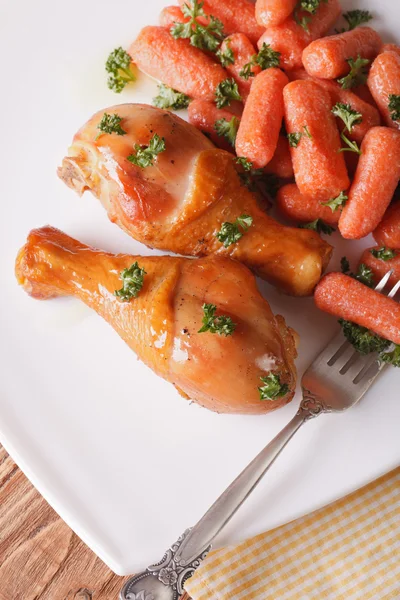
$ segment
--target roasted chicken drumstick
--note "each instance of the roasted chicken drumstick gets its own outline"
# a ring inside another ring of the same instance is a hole
[[[46,227],[31,231],[26,244],[17,256],[16,273],[18,281],[31,296],[42,299],[71,295],[77,297],[108,321],[122,338],[138,356],[160,376],[174,384],[181,394],[214,411],[225,413],[267,413],[289,402],[293,397],[296,381],[294,362],[296,352],[293,333],[281,316],[274,317],[268,304],[258,292],[254,277],[246,267],[231,259],[222,257],[209,257],[197,260],[178,257],[148,257],[111,254],[93,249],[71,238],[57,229]],[[137,262],[140,269],[144,269],[143,284],[136,297],[129,299],[114,294],[121,288],[121,272]],[[230,335],[222,335],[209,329],[201,332],[205,310],[204,305],[214,305],[218,316],[227,317],[230,324]]]
[[[290,294],[301,296],[311,294],[330,258],[332,248],[313,231],[284,227],[265,214],[257,205],[255,197],[240,181],[232,155],[215,147],[202,133],[174,114],[147,105],[125,104],[109,108],[94,115],[76,134],[67,156],[59,169],[59,175],[64,182],[80,194],[89,189],[103,204],[111,221],[115,222],[131,236],[149,246],[185,255],[200,256],[215,254],[230,256],[244,263],[260,276]],[[252,216],[252,224],[240,240],[226,248],[216,236],[224,222],[233,223],[243,214]],[[147,148],[155,134],[165,141],[165,149],[158,154],[144,168],[127,160],[139,148]],[[98,126],[105,113],[119,116],[122,133],[99,133]]]

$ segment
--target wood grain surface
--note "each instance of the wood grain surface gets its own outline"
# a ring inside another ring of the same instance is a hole
[[[33,487],[2,447],[0,445],[0,600],[117,600],[119,591],[127,578],[116,576],[94,554],[67,526]],[[190,600],[187,595],[180,600]]]

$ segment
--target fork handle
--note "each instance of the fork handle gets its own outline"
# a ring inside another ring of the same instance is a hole
[[[294,435],[306,421],[321,412],[311,414],[302,405],[296,415],[272,441],[263,449],[222,494],[194,527],[182,544],[175,559],[187,564],[207,548],[218,534],[229,521],[254,489],[271,466]]]

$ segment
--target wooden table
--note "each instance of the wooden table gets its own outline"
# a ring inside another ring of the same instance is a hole
[[[127,578],[116,576],[101,562],[67,526],[33,487],[0,445],[0,600],[117,600],[119,591]],[[187,595],[180,600],[190,600]]]

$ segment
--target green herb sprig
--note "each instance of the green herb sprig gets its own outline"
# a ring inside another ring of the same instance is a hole
[[[114,293],[122,302],[129,302],[132,298],[136,298],[143,287],[144,277],[147,274],[144,268],[139,267],[138,262],[136,262],[129,267],[124,269],[119,276],[123,283],[123,285],[121,289],[115,291]]]
[[[215,92],[215,101],[218,108],[222,108],[231,104],[231,101],[234,100],[241,101],[242,99],[238,89],[238,85],[233,78],[229,79],[226,79],[219,84],[218,85]]]
[[[136,143],[134,149],[135,153],[128,156],[126,159],[136,166],[142,168],[146,168],[150,166],[153,166],[155,158],[166,149],[165,139],[157,135],[159,134],[154,134],[149,143],[148,146],[142,146]]]
[[[127,84],[136,80],[136,79],[131,69],[132,60],[130,56],[122,47],[118,47],[110,53],[106,62],[106,70],[109,75],[107,82],[108,88],[117,93],[121,93]]]
[[[203,304],[203,311],[204,315],[202,321],[202,326],[198,333],[208,332],[226,337],[233,334],[237,326],[237,324],[232,321],[231,317],[224,315],[216,316],[217,307],[213,304]]]
[[[169,109],[176,110],[185,109],[188,107],[191,100],[189,96],[179,92],[170,87],[162,83],[158,85],[158,95],[153,98],[153,104],[157,107],[163,109]]]
[[[286,384],[282,384],[278,375],[271,373],[269,375],[264,377],[260,377],[263,385],[258,388],[260,395],[260,401],[268,400],[272,401],[282,397],[286,396],[289,391],[289,386]]]
[[[254,54],[251,59],[250,62],[245,64],[239,73],[240,77],[241,77],[247,80],[251,77],[255,77],[255,73],[251,70],[253,66],[259,66],[261,70],[265,70],[269,68],[278,68],[280,64],[281,53],[275,50],[268,44],[264,42],[258,54]]]
[[[359,54],[356,59],[352,58],[346,59],[350,67],[350,71],[349,74],[337,80],[343,89],[350,89],[362,85],[366,82],[368,73],[367,71],[367,67],[370,63],[370,60],[362,58]]]
[[[253,223],[253,219],[250,215],[242,214],[233,222],[224,222],[222,223],[220,231],[215,234],[217,238],[224,246],[226,248],[233,244],[238,242]]]
[[[122,118],[117,114],[109,114],[105,112],[100,122],[97,126],[97,129],[99,129],[99,134],[96,136],[95,141],[104,134],[110,134],[114,133],[117,135],[122,136],[127,133],[121,126]]]
[[[235,143],[237,134],[239,127],[240,121],[236,116],[232,116],[232,118],[228,121],[227,119],[223,118],[216,121],[214,127],[217,133],[221,137],[225,137],[232,147],[235,147]]]
[[[191,0],[191,5],[184,3],[181,7],[183,14],[190,20],[185,23],[174,23],[170,31],[172,36],[176,39],[181,38],[190,40],[191,45],[203,50],[207,50],[212,52],[216,52],[220,45],[224,37],[223,24],[220,20],[210,15],[206,15],[203,9],[203,3],[198,0]],[[208,17],[209,21],[207,25],[201,25],[197,20],[198,16],[203,17]]]

